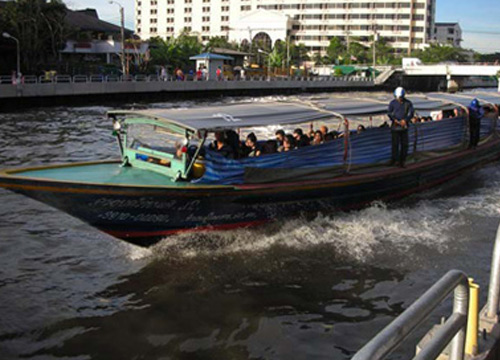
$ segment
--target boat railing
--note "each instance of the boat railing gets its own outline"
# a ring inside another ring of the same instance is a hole
[[[480,313],[478,304],[479,300],[478,286],[470,282],[462,271],[456,270],[451,270],[436,283],[407,309],[355,354],[352,360],[373,360],[384,359],[392,352],[397,349],[410,334],[416,331],[418,327],[449,294],[454,291],[453,313],[446,322],[437,328],[433,335],[428,339],[414,358],[419,360],[436,359],[451,342],[448,360],[462,360],[471,356],[478,355],[478,330],[479,324],[483,330],[483,336],[487,339],[487,333],[492,334],[498,333],[500,305],[500,225],[497,231],[492,258],[488,297],[486,305]],[[489,349],[484,347],[483,351],[493,351],[494,342]]]

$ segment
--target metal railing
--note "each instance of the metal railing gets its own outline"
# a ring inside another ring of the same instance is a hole
[[[104,75],[93,74],[89,75],[61,75],[49,76],[43,75],[39,76],[31,75],[23,75],[21,84],[46,84],[69,83],[95,83],[118,82],[173,82],[194,81],[207,82],[229,81],[233,82],[256,81],[268,82],[297,81],[324,82],[359,82],[363,83],[372,81],[371,78],[355,76],[342,76],[338,77],[330,76],[315,76],[311,77],[293,76],[282,76],[272,77],[269,79],[265,76],[247,76],[243,78],[238,77],[231,80],[227,79],[219,80],[214,79],[206,80],[198,80],[191,78],[183,80],[178,80],[171,76],[162,77],[157,75],[127,75],[123,76],[115,75]],[[0,85],[15,85],[15,80],[9,75],[0,75]]]
[[[358,352],[351,360],[375,360],[384,358],[398,347],[451,291],[455,290],[453,314],[438,330],[433,337],[414,359],[436,359],[451,340],[453,340],[449,360],[464,360],[465,330],[467,319],[477,319],[477,310],[470,310],[468,306],[470,285],[465,274],[457,270],[451,270],[412,305]],[[499,325],[500,301],[500,224],[497,230],[491,265],[491,269],[487,303],[481,312],[481,327],[491,332],[494,327]],[[477,328],[467,335],[470,339],[475,337],[477,347]]]
[[[454,291],[453,313],[439,329],[431,341],[417,355],[414,359],[424,360],[437,358],[452,340],[449,360],[462,360],[464,355],[465,339],[469,297],[469,286],[467,276],[459,270],[451,270],[435,284],[414,303],[367,344],[354,356],[352,360],[376,360],[383,359],[398,347],[430,314],[450,293]]]
[[[500,294],[500,224],[496,236],[492,259],[490,279],[486,309],[485,317],[496,322],[498,321],[499,306]]]

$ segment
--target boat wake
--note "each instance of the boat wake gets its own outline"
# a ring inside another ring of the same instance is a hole
[[[325,247],[338,258],[364,263],[389,259],[399,261],[398,255],[405,255],[411,252],[413,257],[407,261],[419,261],[418,255],[424,262],[430,252],[438,254],[451,251],[459,246],[460,242],[468,239],[463,234],[471,215],[496,218],[500,213],[500,179],[500,166],[493,166],[481,170],[467,179],[467,186],[457,184],[452,196],[444,195],[436,196],[436,192],[425,193],[404,202],[388,205],[378,202],[363,210],[329,215],[319,214],[312,219],[299,218],[274,223],[258,228],[239,229],[234,231],[197,233],[176,235],[165,239],[151,249],[154,257],[178,257],[217,256],[240,253],[259,253],[274,248],[286,248],[301,251],[310,250],[315,247],[323,251]],[[471,189],[470,183],[479,184],[479,188]]]

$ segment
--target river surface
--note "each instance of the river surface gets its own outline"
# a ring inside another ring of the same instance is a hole
[[[381,329],[405,309],[448,270],[458,268],[475,278],[482,288],[481,301],[485,301],[493,242],[500,215],[500,165],[493,164],[444,188],[427,192],[393,204],[376,203],[362,211],[318,216],[313,220],[294,219],[259,228],[217,233],[173,236],[148,249],[139,248],[108,236],[61,212],[19,195],[0,189],[0,359],[348,359]],[[0,168],[113,158],[119,154],[110,123],[103,114],[112,107],[61,107],[0,114]],[[424,329],[407,341],[391,359],[411,359],[414,347]],[[427,328],[449,313],[451,305],[448,299],[425,324]],[[149,106],[194,106],[191,102],[155,104]]]

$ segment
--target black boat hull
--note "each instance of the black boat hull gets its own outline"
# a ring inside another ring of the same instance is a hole
[[[214,230],[256,225],[270,220],[286,218],[304,213],[344,210],[361,208],[376,200],[389,201],[442,184],[470,170],[496,160],[500,157],[500,139],[493,139],[474,150],[467,150],[412,164],[405,168],[393,167],[358,175],[347,175],[327,180],[251,185],[225,186],[151,187],[90,184],[34,179],[11,176],[8,171],[0,175],[0,186],[28,196],[72,215],[109,234],[135,244],[148,246],[171,234],[187,231]]]

